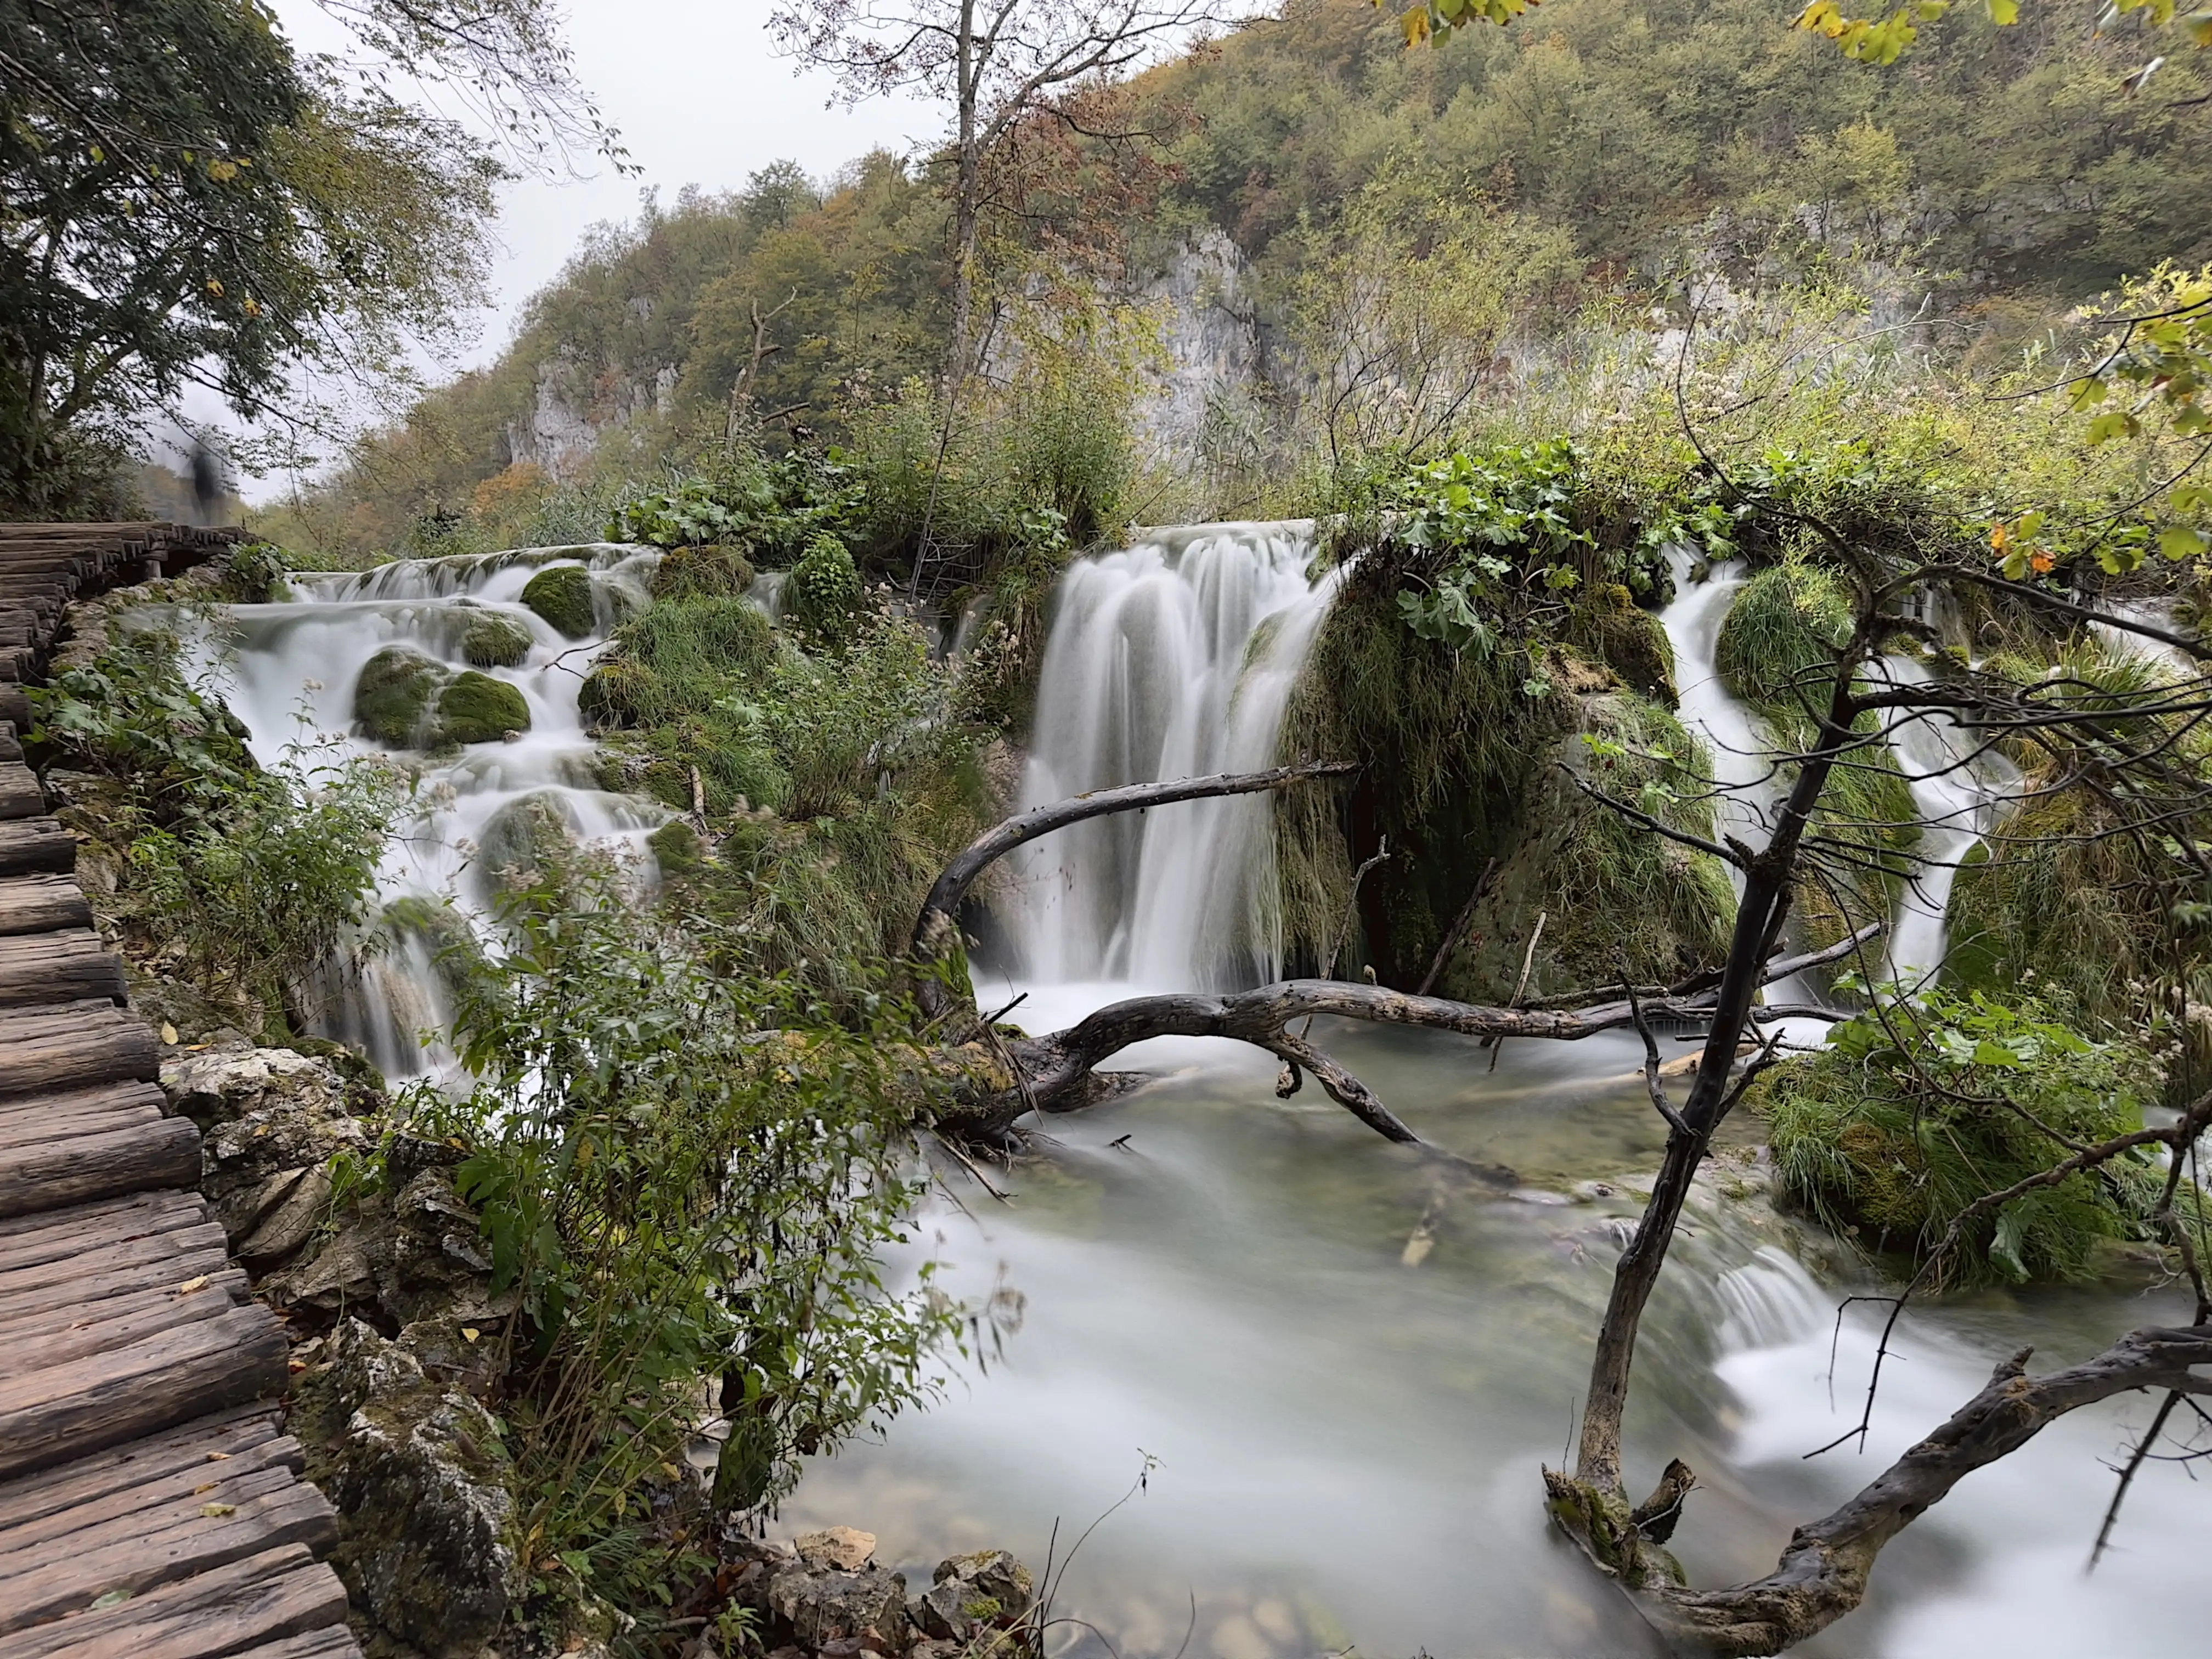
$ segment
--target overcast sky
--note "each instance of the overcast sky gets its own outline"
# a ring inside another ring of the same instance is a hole
[[[644,188],[658,187],[665,202],[688,183],[713,191],[741,186],[750,173],[780,158],[792,158],[817,178],[878,145],[903,151],[938,137],[945,118],[927,106],[874,100],[853,110],[825,108],[832,88],[827,77],[774,54],[765,27],[771,0],[571,0],[569,31],[579,76],[643,171],[642,178],[623,179],[601,162],[583,179],[526,180],[506,187],[497,234],[501,246],[480,331],[455,368],[476,366],[498,355],[522,300],[556,276],[586,227],[597,222],[634,218]],[[316,51],[343,49],[346,38],[312,0],[273,0],[280,22],[298,46]]]

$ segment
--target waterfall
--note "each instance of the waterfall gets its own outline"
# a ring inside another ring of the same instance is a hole
[[[1187,526],[1150,532],[1127,549],[1079,561],[1061,580],[1041,672],[1036,714],[1022,795],[1027,806],[1109,786],[1272,767],[1287,699],[1334,592],[1334,577],[1309,580],[1315,542],[1311,521]],[[1184,803],[1075,825],[1030,846],[1016,862],[1015,942],[1024,972],[1044,983],[1112,979],[1158,987],[1213,987],[1273,977],[1280,951],[1274,915],[1272,811],[1265,797]]]
[[[1726,790],[1717,800],[1718,830],[1756,846],[1763,841],[1769,769],[1764,744],[1749,713],[1726,688],[1715,665],[1718,635],[1729,611],[1749,573],[1739,561],[1710,566],[1704,581],[1692,583],[1692,556],[1676,545],[1667,550],[1676,595],[1659,616],[1673,650],[1680,720],[1709,747],[1714,780]],[[1730,873],[1741,890],[1741,872]]]
[[[600,787],[596,750],[578,714],[578,691],[610,629],[626,608],[647,602],[644,580],[657,556],[629,546],[603,545],[394,562],[360,574],[294,575],[295,599],[229,609],[222,626],[198,638],[198,668],[250,730],[250,748],[264,765],[304,748],[316,764],[382,755],[416,775],[416,809],[395,830],[377,874],[376,901],[386,908],[404,899],[452,900],[468,927],[484,929],[493,890],[481,852],[517,832],[520,816],[536,807],[558,819],[580,842],[628,848],[649,863],[643,841],[668,815],[656,805]],[[477,670],[518,688],[530,709],[530,730],[510,741],[477,744],[437,756],[386,750],[354,733],[353,691],[367,661],[386,646],[404,645],[456,672],[469,666],[461,642],[470,623],[489,611],[523,627],[532,644],[519,665]],[[450,1003],[435,965],[435,940],[404,929],[356,969],[327,975],[320,990],[325,1034],[360,1047],[394,1081],[440,1070],[450,1056],[419,1035],[447,1024]],[[599,627],[582,642],[567,640],[519,601],[522,588],[541,568],[578,563],[591,572]]]

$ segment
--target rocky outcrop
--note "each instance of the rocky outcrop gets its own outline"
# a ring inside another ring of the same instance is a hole
[[[514,1474],[495,1419],[464,1389],[438,1382],[403,1340],[388,1341],[359,1319],[347,1319],[324,1345],[327,1356],[298,1386],[291,1428],[308,1450],[308,1474],[330,1496],[341,1515],[341,1540],[333,1559],[362,1620],[432,1659],[474,1659],[500,1631],[523,1587],[522,1564],[516,1546]]]

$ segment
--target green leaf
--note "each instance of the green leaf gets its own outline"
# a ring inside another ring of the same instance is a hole
[[[2188,526],[2171,526],[2160,532],[2157,541],[2160,552],[2167,560],[2178,562],[2201,556],[2212,547],[2212,540],[2203,532]]]
[[[1986,11],[1991,21],[2000,27],[2011,26],[2016,22],[2018,15],[2018,0],[1985,0]]]
[[[2016,1203],[2007,1206],[2001,1215],[1990,1247],[1990,1256],[2019,1281],[2026,1282],[2032,1277],[2021,1251],[2026,1237],[2027,1218],[2022,1212],[2022,1206]]]

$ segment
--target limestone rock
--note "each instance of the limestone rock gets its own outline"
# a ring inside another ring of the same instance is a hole
[[[437,743],[465,744],[497,741],[507,733],[529,731],[532,723],[527,702],[518,687],[470,669],[460,673],[444,687],[437,698],[434,734]]]
[[[174,1109],[196,1121],[204,1131],[204,1188],[234,1249],[252,1266],[273,1263],[297,1253],[320,1225],[331,1198],[330,1161],[341,1153],[366,1156],[374,1140],[356,1114],[380,1103],[380,1091],[343,1075],[331,1061],[280,1048],[261,1048],[238,1042],[172,1057],[162,1066],[162,1085]]]
[[[530,629],[509,616],[487,610],[471,617],[462,640],[462,653],[474,667],[514,666],[523,662],[534,641]]]
[[[361,1615],[379,1630],[435,1659],[473,1659],[499,1631],[511,1601],[523,1591],[522,1567],[514,1541],[515,1515],[512,1468],[493,1417],[475,1399],[428,1378],[415,1356],[356,1320],[347,1320],[335,1336],[333,1359],[300,1383],[293,1426],[309,1452],[309,1474],[329,1494],[340,1516],[340,1538],[332,1559]]]
[[[866,1567],[873,1556],[878,1539],[872,1534],[842,1525],[801,1535],[793,1541],[799,1558],[809,1566],[852,1572]]]
[[[408,747],[428,740],[434,704],[450,678],[447,669],[421,653],[400,645],[379,650],[364,666],[354,689],[353,718],[367,737],[391,746]]]
[[[928,1636],[963,1642],[980,1627],[1006,1624],[1029,1610],[1035,1593],[1030,1571],[1008,1552],[994,1549],[950,1558],[937,1565],[932,1588],[915,1600],[912,1618]]]
[[[829,1643],[845,1638],[874,1636],[895,1652],[902,1647],[909,1626],[903,1575],[876,1569],[854,1571],[819,1571],[800,1565],[779,1572],[769,1583],[767,1599],[771,1613],[789,1626],[797,1642],[809,1652],[818,1652]]]

